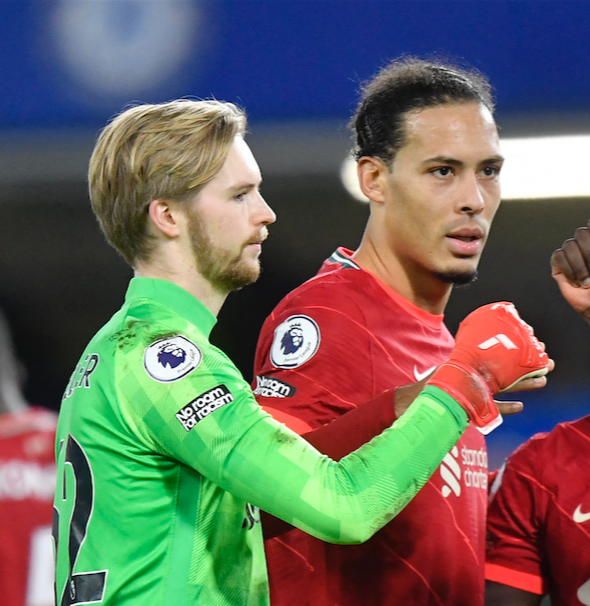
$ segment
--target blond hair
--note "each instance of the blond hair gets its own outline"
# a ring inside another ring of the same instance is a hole
[[[236,135],[243,134],[246,127],[246,114],[234,104],[214,100],[198,101],[183,99],[155,105],[147,104],[133,107],[116,116],[102,131],[95,146],[89,165],[89,192],[93,210],[108,241],[132,267],[138,260],[147,260],[152,252],[154,243],[147,232],[148,207],[152,200],[161,199],[183,201],[195,194],[216,175],[224,163]]]

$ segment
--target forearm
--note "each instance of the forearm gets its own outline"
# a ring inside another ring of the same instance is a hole
[[[325,425],[301,436],[322,453],[327,455],[334,460],[338,461],[390,427],[397,418],[394,403],[394,389],[385,392]]]
[[[388,390],[329,423],[301,436],[320,452],[327,455],[335,461],[339,461],[345,456],[364,444],[393,424],[397,417],[394,403],[396,390]],[[292,529],[292,525],[265,512],[260,512],[265,540],[282,534]]]
[[[284,435],[285,430],[275,424],[275,436],[283,445],[277,453],[267,441],[265,451],[260,452],[262,436],[253,430],[245,434],[243,448],[256,448],[250,440],[257,440],[258,454],[265,465],[257,470],[256,481],[226,488],[234,492],[238,489],[241,497],[323,540],[339,543],[357,543],[365,540],[402,510],[427,481],[467,426],[467,416],[461,407],[445,393],[431,386],[422,394],[404,416],[390,428],[337,463],[326,457],[319,457],[316,450],[309,447],[302,449],[300,440]]]

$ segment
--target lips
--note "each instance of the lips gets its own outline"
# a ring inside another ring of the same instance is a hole
[[[260,249],[263,242],[267,239],[268,235],[268,231],[264,231],[258,233],[248,240],[245,243],[244,247],[253,246]]]
[[[265,228],[264,230],[258,233],[252,238],[247,242],[247,244],[254,245],[260,245],[267,239],[268,235],[268,232]]]
[[[449,242],[452,251],[459,256],[473,256],[478,254],[482,251],[484,232],[478,228],[463,228],[450,233],[446,237]]]

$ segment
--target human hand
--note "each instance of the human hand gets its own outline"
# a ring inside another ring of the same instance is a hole
[[[568,303],[590,323],[590,220],[587,226],[578,228],[572,238],[565,240],[561,247],[554,251],[551,258],[552,275],[559,287],[562,294]]]
[[[481,307],[473,312],[460,324],[456,339],[456,344],[448,361],[442,364],[427,382],[446,391],[462,405],[471,421],[486,435],[502,422],[500,410],[492,396],[498,393],[522,388],[523,384],[529,389],[544,386],[544,381],[533,382],[553,369],[554,365],[545,352],[544,347],[536,338],[531,327],[522,320],[512,303],[500,302]],[[506,410],[517,413],[523,406],[518,403],[506,403]]]

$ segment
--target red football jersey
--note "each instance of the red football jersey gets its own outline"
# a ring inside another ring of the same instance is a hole
[[[441,317],[426,313],[395,293],[373,275],[359,267],[346,249],[339,248],[323,266],[318,275],[286,296],[263,325],[256,356],[254,390],[261,405],[276,418],[301,434],[322,426],[385,391],[421,379],[448,357],[454,342]],[[306,605],[323,606],[421,605],[476,606],[483,604],[483,576],[485,552],[485,511],[487,499],[487,456],[484,437],[471,425],[434,475],[407,507],[392,521],[367,542],[358,546],[341,546],[326,544],[296,529],[266,542],[272,604],[276,606]]]
[[[40,409],[29,409],[21,413],[0,415],[0,601],[3,606],[52,606],[54,602],[53,577],[53,555],[51,535],[56,472],[54,450],[56,414]]]
[[[590,415],[576,421],[559,424],[549,433],[537,434],[512,454],[493,485],[488,517],[488,546],[485,578],[537,594],[549,593],[552,606],[590,605]]]

